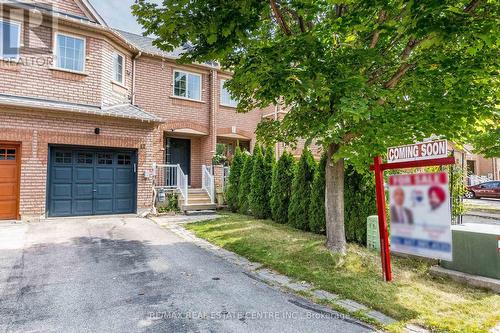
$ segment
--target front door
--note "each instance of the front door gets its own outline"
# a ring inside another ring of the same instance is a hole
[[[190,181],[191,157],[191,140],[187,139],[167,138],[166,157],[166,164],[170,164],[175,165],[179,164],[184,174],[188,176],[188,180]]]
[[[21,156],[20,155],[20,146],[13,144],[4,144],[0,143],[0,220],[18,219],[19,217],[18,211],[19,203],[19,178]]]

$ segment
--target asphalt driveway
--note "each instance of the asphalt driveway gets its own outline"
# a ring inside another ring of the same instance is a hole
[[[112,217],[85,219],[64,219],[32,224],[0,224],[0,332],[301,332],[371,332],[369,327],[272,288],[246,274],[241,269],[206,251],[145,219]]]

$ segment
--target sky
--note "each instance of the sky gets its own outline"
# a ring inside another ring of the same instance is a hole
[[[142,29],[136,21],[131,12],[130,6],[134,3],[134,0],[90,0],[90,1],[94,7],[111,27],[130,32],[140,34],[142,34]]]

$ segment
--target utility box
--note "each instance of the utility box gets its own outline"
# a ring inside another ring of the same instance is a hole
[[[489,278],[500,279],[500,225],[469,224],[452,226],[452,243],[453,261],[441,261],[440,266],[444,268]]]
[[[369,216],[367,219],[367,248],[373,250],[380,250],[380,240],[379,231],[378,216],[374,215],[376,216]]]

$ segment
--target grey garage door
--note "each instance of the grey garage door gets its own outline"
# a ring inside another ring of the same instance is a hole
[[[51,147],[50,151],[48,209],[48,215],[52,217],[59,216],[78,216],[132,213],[136,211],[136,155],[135,151],[101,149]]]

